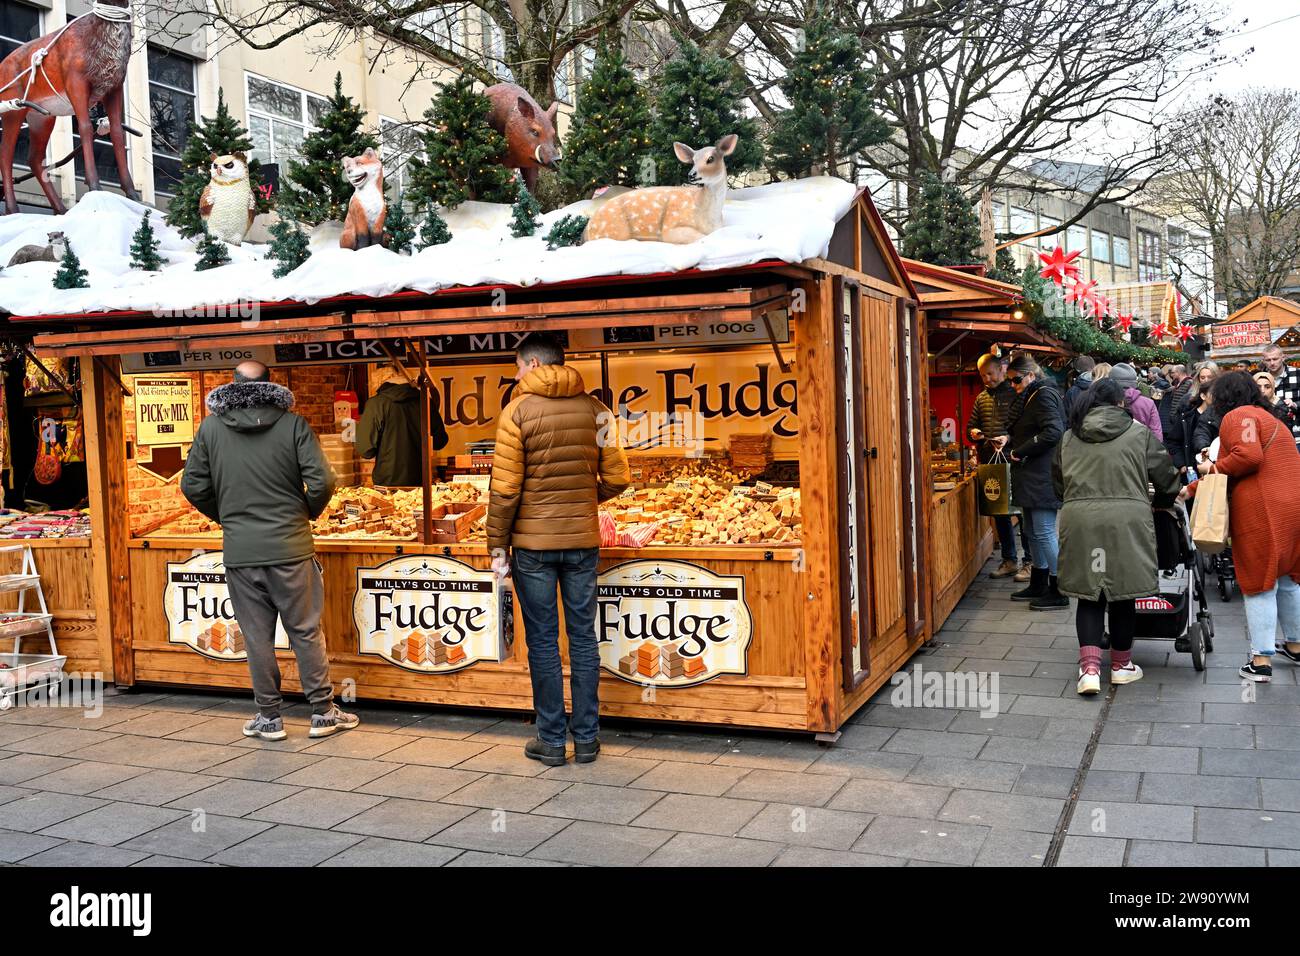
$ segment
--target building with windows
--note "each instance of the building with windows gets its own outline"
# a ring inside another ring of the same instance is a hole
[[[253,155],[263,163],[284,164],[295,156],[304,137],[315,128],[339,72],[345,90],[367,113],[370,127],[380,132],[387,179],[397,194],[405,187],[407,161],[420,150],[420,118],[437,92],[437,83],[455,79],[454,69],[415,52],[363,37],[325,57],[317,52],[321,43],[309,33],[266,51],[223,40],[195,18],[171,17],[164,23],[153,13],[136,10],[133,54],[125,86],[126,124],[140,134],[128,136],[128,155],[132,177],[145,202],[164,208],[176,186],[190,122],[215,112],[219,89],[232,114],[245,124],[255,145]],[[505,62],[501,29],[478,8],[466,6],[431,9],[421,28],[460,48],[479,52],[504,81],[512,78]],[[0,0],[0,56],[90,10],[90,0]],[[70,205],[86,188],[76,123],[61,118],[50,141],[47,165],[65,202]],[[564,59],[556,84],[562,115],[568,111],[595,54],[584,49]],[[118,174],[107,137],[96,141],[95,157],[103,186],[116,186]],[[48,210],[38,187],[31,180],[18,184],[20,207],[29,213]],[[19,142],[16,177],[26,173],[26,131]],[[578,4],[573,4],[573,17],[581,15]]]

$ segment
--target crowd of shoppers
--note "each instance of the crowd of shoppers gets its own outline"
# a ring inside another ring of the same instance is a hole
[[[1018,565],[1012,517],[996,518],[1003,559],[991,575],[1028,581],[1009,596],[1037,611],[1067,609],[1073,597],[1079,650],[1078,693],[1090,696],[1101,691],[1102,651],[1109,636],[1111,684],[1140,680],[1142,671],[1131,659],[1138,599],[1158,592],[1155,510],[1195,497],[1200,477],[1211,472],[1229,475],[1231,557],[1246,606],[1251,656],[1239,671],[1243,678],[1268,681],[1277,655],[1300,665],[1300,397],[1300,370],[1287,364],[1280,348],[1265,349],[1257,371],[1225,370],[1213,361],[1139,369],[1124,361],[1113,365],[1080,355],[1069,364],[1069,386],[1062,392],[1029,353],[1016,353],[1008,363],[994,353],[980,358],[979,369],[985,388],[976,402],[966,428],[983,464],[1004,453],[1010,465],[1012,512],[1018,514],[1029,565],[1027,577]]]

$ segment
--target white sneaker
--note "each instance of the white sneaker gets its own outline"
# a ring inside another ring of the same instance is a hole
[[[1112,667],[1110,674],[1110,682],[1113,684],[1125,684],[1134,682],[1142,679],[1143,673],[1140,667],[1134,663],[1130,663],[1127,667],[1117,669]]]
[[[1080,671],[1076,690],[1078,694],[1088,696],[1098,694],[1100,690],[1100,679],[1098,674],[1087,673],[1081,670]]]

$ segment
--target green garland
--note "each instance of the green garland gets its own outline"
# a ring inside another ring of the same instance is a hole
[[[1023,273],[1021,283],[1025,299],[1023,307],[1032,325],[1068,345],[1078,353],[1109,362],[1127,362],[1134,365],[1176,364],[1188,361],[1185,353],[1160,346],[1141,346],[1115,338],[1097,324],[1096,320],[1084,315],[1077,306],[1068,304],[1054,284],[1042,278],[1037,268],[1030,266]]]

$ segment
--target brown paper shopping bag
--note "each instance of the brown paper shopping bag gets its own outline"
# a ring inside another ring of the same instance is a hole
[[[1202,477],[1197,486],[1191,518],[1192,537],[1197,550],[1207,554],[1218,554],[1227,547],[1229,539],[1228,477],[1222,474],[1212,473]]]

